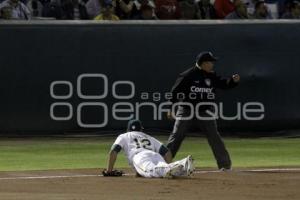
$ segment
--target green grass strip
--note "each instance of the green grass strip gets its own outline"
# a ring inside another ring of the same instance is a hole
[[[75,139],[2,139],[0,141],[0,171],[42,170],[55,169],[101,168],[106,167],[107,154],[115,138]],[[225,143],[231,155],[233,163],[233,167],[287,167],[300,166],[300,138],[293,139],[277,138],[249,139],[234,139],[226,138]],[[190,154],[194,156],[197,167],[217,167],[211,151],[205,138],[198,138],[192,137],[185,140],[175,159],[180,159]],[[128,167],[127,161],[122,152],[116,164],[116,168],[124,168]],[[165,137],[158,138],[164,142],[168,139]]]

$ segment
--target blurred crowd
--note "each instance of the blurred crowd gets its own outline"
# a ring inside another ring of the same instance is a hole
[[[0,19],[5,20],[11,19],[18,20],[51,19],[64,20],[152,20],[173,20],[182,19],[186,20],[217,19],[300,19],[300,0],[212,0],[0,0]]]

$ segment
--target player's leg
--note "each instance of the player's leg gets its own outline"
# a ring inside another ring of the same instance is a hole
[[[174,124],[173,130],[168,140],[167,145],[168,149],[171,151],[172,155],[173,159],[174,158],[181,145],[181,144],[185,137],[186,133],[189,129],[191,125],[192,120],[188,120],[180,119],[180,117],[184,117],[189,116],[189,112],[182,110],[184,109],[179,109],[176,115],[177,118]]]
[[[188,176],[192,173],[193,169],[192,160],[190,156],[184,159],[169,164],[165,162],[164,158],[159,154],[155,152],[149,151],[143,151],[133,157],[133,163],[136,170],[141,176],[146,177],[165,177]]]
[[[175,166],[180,165],[182,166],[182,168],[181,172],[178,172],[177,176],[189,176],[193,173],[195,168],[194,169],[194,165],[193,161],[194,161],[191,155],[190,155],[185,158],[178,161],[173,162],[168,165],[172,168]]]
[[[200,123],[198,124],[204,131],[207,137],[208,141],[209,144],[212,150],[217,163],[219,169],[225,168],[226,169],[230,169],[231,167],[231,161],[230,156],[220,135],[218,131],[217,130],[217,125],[215,120],[204,120]]]
[[[160,154],[150,151],[144,151],[137,154],[133,157],[133,164],[136,170],[141,176],[146,177],[164,177],[165,175],[170,169],[169,165],[168,165]]]
[[[165,177],[169,178],[171,177],[190,176],[193,172],[194,171],[193,160],[191,156],[187,156],[187,157],[181,160],[177,161],[167,164],[163,158],[160,154],[156,153],[152,158],[153,159],[153,163],[157,164],[156,165],[152,171],[157,174],[155,176]]]

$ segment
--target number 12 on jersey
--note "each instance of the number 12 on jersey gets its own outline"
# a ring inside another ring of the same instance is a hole
[[[134,138],[134,142],[136,143],[136,147],[137,149],[142,148],[150,150],[154,150],[151,148],[151,143],[149,139],[144,138],[139,140],[140,139]]]

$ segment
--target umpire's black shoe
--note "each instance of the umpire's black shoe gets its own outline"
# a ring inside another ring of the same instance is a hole
[[[224,172],[228,172],[232,171],[232,168],[229,168],[223,167],[219,169],[219,171]]]

